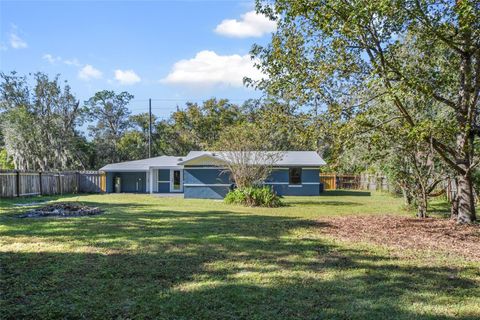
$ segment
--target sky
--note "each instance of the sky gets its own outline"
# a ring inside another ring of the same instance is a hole
[[[135,96],[129,107],[133,113],[148,112],[148,98],[152,99],[152,112],[160,118],[166,118],[178,106],[182,107],[186,101],[200,102],[212,97],[227,98],[236,103],[259,96],[260,92],[244,87],[242,83],[243,75],[258,79],[263,75],[253,67],[249,52],[254,43],[267,44],[275,27],[275,23],[254,12],[254,3],[249,1],[194,1],[20,1],[0,1],[0,72],[17,71],[20,75],[41,71],[53,76],[60,74],[62,80],[67,80],[79,100],[84,101],[100,90],[128,91]]]

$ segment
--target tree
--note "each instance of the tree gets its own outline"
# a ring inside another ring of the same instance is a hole
[[[425,101],[432,100],[436,102],[436,107],[449,111],[454,115],[453,122],[456,140],[453,146],[436,135],[419,137],[430,143],[445,164],[456,172],[459,188],[458,223],[469,223],[476,219],[472,181],[472,172],[476,165],[474,143],[474,137],[477,131],[476,118],[479,101],[480,84],[480,8],[478,1],[470,0],[451,1],[447,0],[358,0],[348,1],[326,0],[278,0],[273,2],[257,1],[257,9],[274,19],[278,19],[278,28],[268,47],[254,46],[251,53],[260,60],[258,66],[269,78],[254,84],[270,93],[305,103],[319,97],[327,106],[342,105],[345,112],[355,112],[359,106],[369,107],[380,97],[388,98],[413,133],[424,124],[416,121],[416,116],[409,107],[408,98],[414,96]],[[359,93],[373,87],[381,90],[372,90],[370,96],[362,100],[356,99]],[[355,103],[345,104],[344,98]]]
[[[318,150],[319,131],[317,125],[317,119],[306,113],[301,111],[299,106],[294,105],[271,98],[266,99],[258,99],[248,101],[241,107],[245,118],[250,122],[256,124],[255,128],[259,133],[265,137],[269,137],[268,144],[264,143],[264,150]]]
[[[256,186],[264,182],[268,177],[271,172],[273,164],[282,158],[283,153],[276,151],[265,151],[265,144],[269,140],[264,137],[255,125],[246,123],[242,123],[225,129],[217,143],[216,148],[219,152],[222,159],[225,159],[226,173],[230,174],[237,187],[241,189],[248,187]]]
[[[14,165],[12,160],[10,156],[8,154],[5,148],[0,148],[0,169],[14,169]]]
[[[149,124],[149,113],[141,113],[129,116],[129,128],[121,137],[118,143],[118,151],[123,159],[132,160],[144,159],[148,157]],[[152,114],[152,156],[158,155],[158,150],[154,147],[156,146],[155,141],[163,138],[157,134],[155,130],[157,121],[155,116]]]
[[[186,148],[190,150],[195,149],[205,150],[209,148],[219,137],[224,128],[229,126],[239,121],[242,116],[239,107],[224,99],[219,100],[215,99],[209,99],[200,105],[195,103],[187,103],[185,110],[178,110],[171,115],[171,125],[177,136],[177,141]]]
[[[122,135],[126,132],[130,125],[129,117],[130,113],[126,105],[135,97],[127,92],[122,92],[117,94],[113,91],[104,90],[97,93],[84,104],[90,109],[90,119],[97,122],[93,125],[89,126],[90,135],[94,138],[97,161],[97,166],[101,166],[110,163],[129,159],[122,156],[118,147]]]
[[[58,76],[51,80],[44,73],[37,73],[32,76],[35,83],[33,88],[28,87],[27,77],[17,76],[14,72],[9,75],[0,72],[1,83],[0,88],[0,106],[2,120],[1,125],[6,152],[11,157],[16,168],[24,170],[61,170],[86,167],[86,156],[78,150],[77,146],[85,141],[78,129],[83,123],[86,111],[79,103],[71,92],[70,86],[66,84],[61,88]]]
[[[448,178],[448,172],[441,161],[435,161],[438,156],[434,151],[432,146],[426,146],[423,142],[413,141],[409,141],[406,143],[393,145],[388,156],[382,162],[382,168],[389,178],[391,182],[396,183],[401,189],[407,204],[416,205],[418,218],[426,218],[430,198],[438,194],[436,188]]]

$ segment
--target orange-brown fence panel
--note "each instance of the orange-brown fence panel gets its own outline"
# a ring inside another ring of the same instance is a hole
[[[322,173],[320,173],[320,181],[324,186],[324,190],[350,189],[357,190],[375,190],[386,191],[390,190],[390,185],[385,177],[380,175],[370,174],[364,174],[358,175],[348,174]]]
[[[336,175],[332,174],[320,174],[320,181],[323,185],[324,186],[324,190],[335,190],[337,189],[336,184]]]

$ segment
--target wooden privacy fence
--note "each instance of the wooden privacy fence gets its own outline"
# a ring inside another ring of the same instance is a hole
[[[35,195],[51,195],[73,193],[100,193],[106,191],[106,173],[94,171],[74,172],[27,172],[7,170],[0,170],[0,198]]]
[[[325,190],[347,189],[362,190],[379,190],[386,191],[390,190],[390,186],[386,177],[372,174],[350,175],[346,174],[320,173],[320,182],[323,183]]]

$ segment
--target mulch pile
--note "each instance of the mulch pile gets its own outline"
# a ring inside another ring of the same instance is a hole
[[[466,258],[480,261],[480,224],[468,225],[460,225],[450,219],[431,218],[423,219],[419,219],[407,217],[389,216],[354,216],[352,217],[345,217],[324,219],[318,220],[326,227],[322,227],[322,232],[343,240],[368,242],[398,248],[417,250],[431,250],[452,253],[462,256]]]
[[[49,217],[74,217],[100,214],[104,211],[97,207],[91,207],[87,206],[77,203],[56,203],[53,204],[27,211],[27,212],[18,216],[20,218],[26,218]]]

